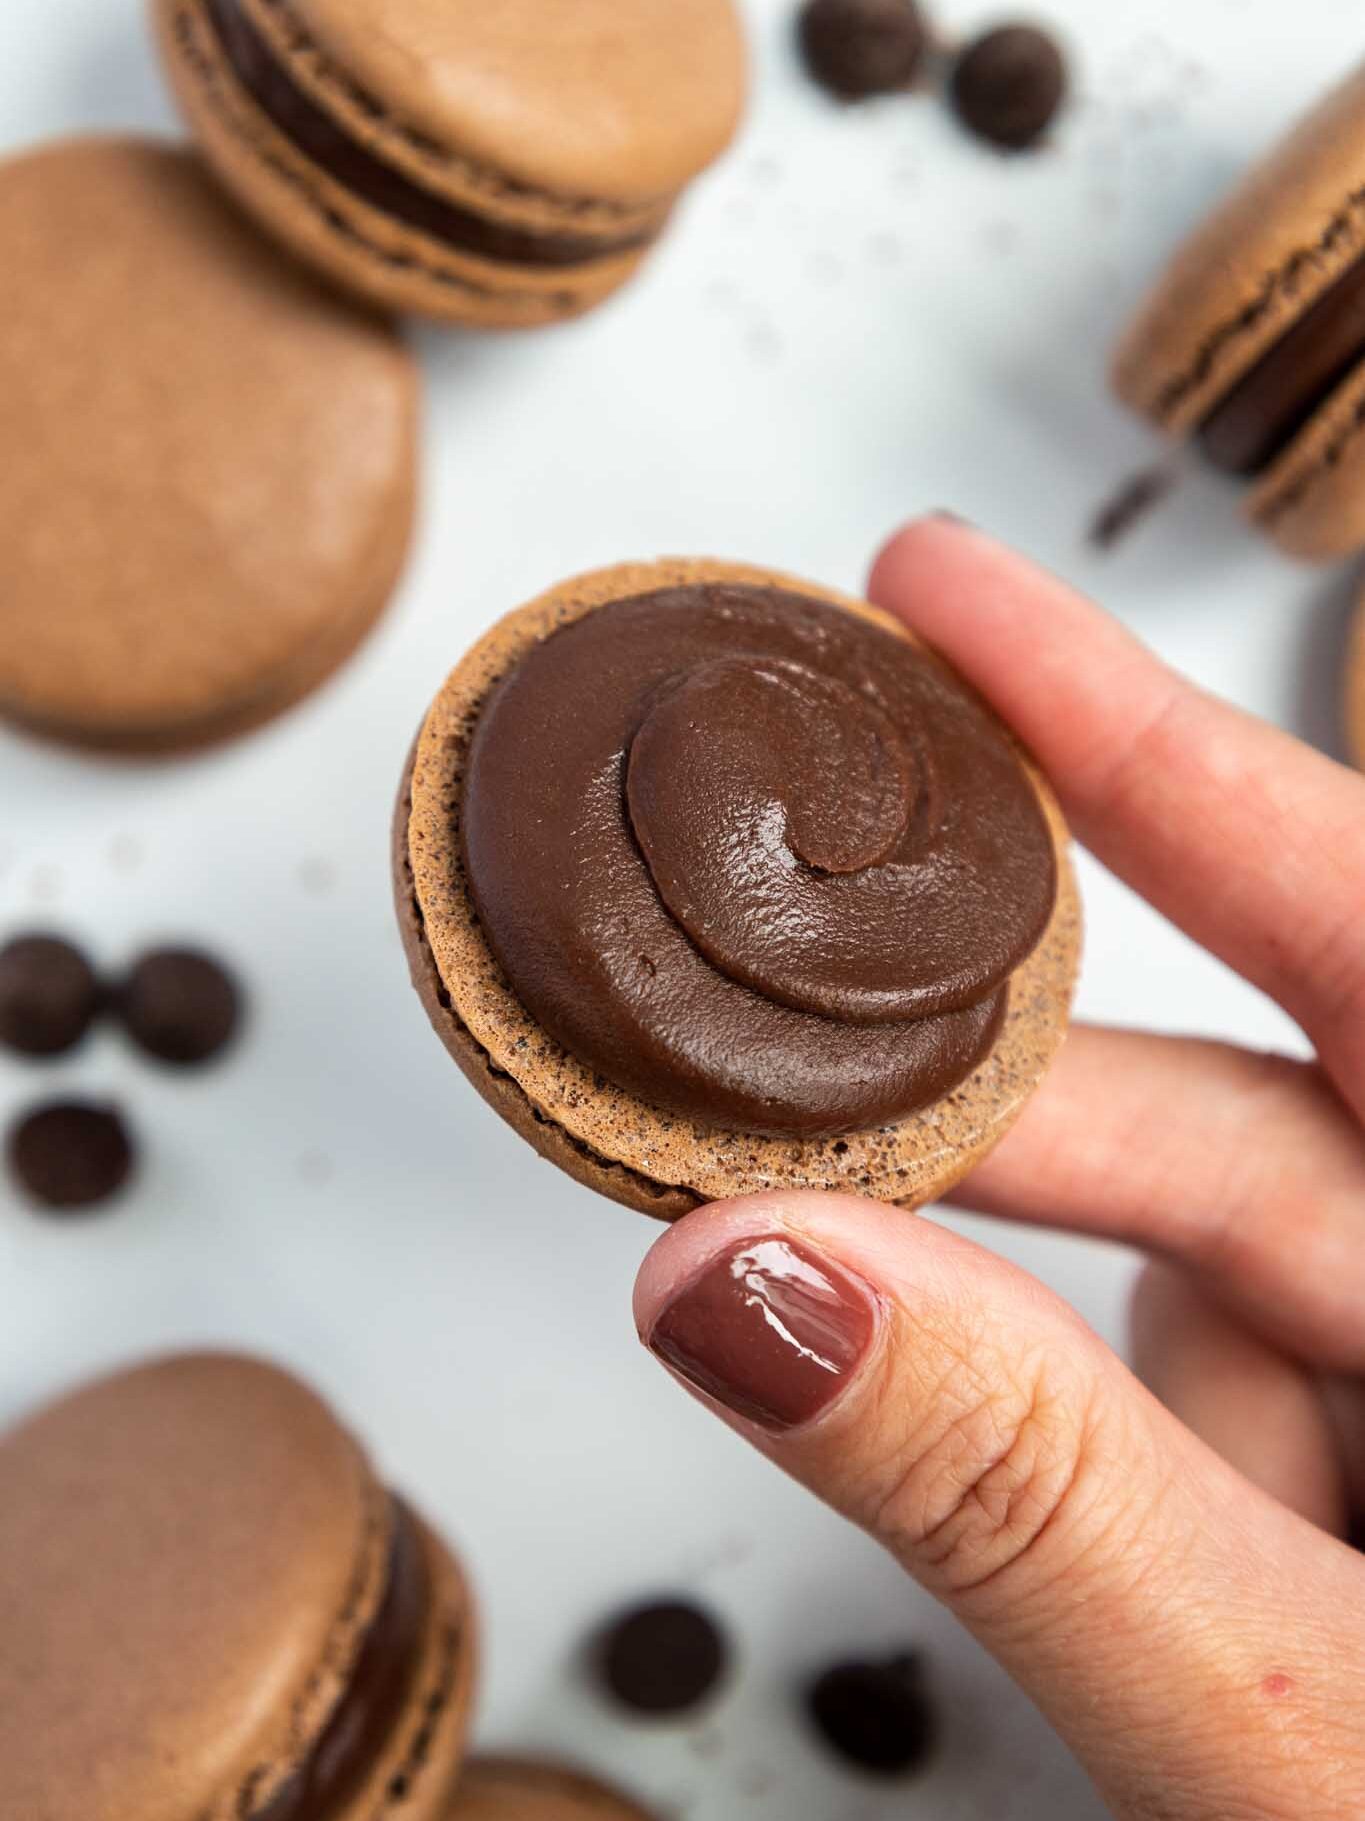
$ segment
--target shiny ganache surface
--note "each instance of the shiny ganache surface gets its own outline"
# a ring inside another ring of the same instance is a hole
[[[406,1708],[419,1665],[430,1616],[431,1590],[425,1551],[417,1522],[400,1499],[393,1499],[392,1536],[385,1589],[379,1608],[360,1646],[345,1691],[313,1751],[262,1809],[252,1811],[250,1821],[336,1821],[386,1748]]]
[[[845,609],[777,588],[706,584],[657,591],[595,610],[536,646],[492,692],[474,730],[460,825],[470,892],[492,952],[519,998],[553,1038],[610,1082],[653,1104],[717,1127],[814,1138],[893,1121],[950,1092],[988,1052],[1004,1016],[1010,976],[1042,937],[1055,901],[1057,860],[1037,794],[1003,732],[942,664],[925,650]]]
[[[1262,473],[1281,455],[1318,410],[1365,359],[1365,259],[1358,259],[1271,348],[1206,417],[1196,435],[1206,457],[1222,470],[1245,478]]]

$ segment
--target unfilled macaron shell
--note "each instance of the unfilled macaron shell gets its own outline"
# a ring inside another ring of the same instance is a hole
[[[146,140],[95,138],[53,146],[0,165],[0,240],[6,248],[6,302],[0,325],[5,486],[0,495],[0,542],[5,550],[5,612],[0,618],[0,715],[52,737],[127,752],[176,751],[241,732],[277,714],[316,686],[352,652],[389,600],[408,547],[415,496],[417,388],[414,362],[390,327],[334,297],[256,233],[225,202],[193,156]]]
[[[0,1662],[0,1750],[8,1806],[27,1821],[71,1821],[72,1816],[137,1816],[139,1821],[227,1821],[260,1806],[316,1740],[345,1688],[348,1668],[383,1595],[393,1506],[353,1441],[314,1395],[287,1374],[233,1355],[165,1359],[89,1386],[32,1418],[0,1443],[0,1604],[7,1626]],[[433,1582],[432,1622],[405,1721],[369,1781],[336,1821],[367,1821],[389,1781],[408,1775],[412,1821],[438,1821],[459,1765],[474,1655],[464,1585],[448,1552],[424,1531]]]
[[[566,1767],[529,1760],[487,1757],[471,1760],[445,1821],[653,1821],[646,1811],[626,1797],[594,1779]]]
[[[1013,977],[1006,1023],[988,1058],[949,1097],[898,1124],[827,1140],[778,1139],[700,1127],[610,1085],[558,1045],[528,1016],[494,962],[464,884],[457,831],[464,761],[481,706],[496,679],[553,630],[611,601],[666,586],[719,580],[791,587],[893,628],[895,624],[866,605],[771,572],[727,564],[676,561],[603,570],[564,585],[501,621],[452,673],[424,723],[402,791],[395,827],[395,881],[399,915],[415,984],[440,1037],[480,1093],[549,1160],[612,1199],[664,1219],[675,1219],[705,1201],[778,1187],[842,1188],[917,1207],[947,1190],[1004,1134],[1045,1072],[1065,1032],[1080,950],[1080,911],[1064,825],[1048,787],[1034,777],[1058,852],[1058,898],[1051,922],[1038,947]]]

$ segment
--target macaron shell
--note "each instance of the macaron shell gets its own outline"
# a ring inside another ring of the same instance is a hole
[[[105,1380],[40,1413],[0,1443],[0,1748],[7,1811],[28,1821],[186,1821],[237,1821],[245,1797],[319,1731],[344,1686],[344,1670],[383,1593],[390,1505],[355,1444],[313,1393],[282,1372],[243,1358],[206,1355],[160,1361]]]
[[[184,749],[257,725],[308,692],[352,652],[388,602],[406,554],[414,509],[418,398],[414,362],[389,327],[335,298],[251,230],[223,201],[195,158],[147,140],[92,139],[46,148],[0,167],[0,232],[8,252],[6,308],[0,323],[0,375],[12,452],[0,506],[0,538],[6,550],[6,613],[0,625],[0,714],[28,728],[81,744],[134,752]]]
[[[154,21],[165,65],[183,116],[223,184],[271,235],[330,278],[338,288],[380,307],[480,328],[530,328],[568,320],[597,306],[635,274],[649,250],[639,248],[570,267],[530,267],[481,258],[454,248],[377,210],[314,163],[271,121],[238,81],[206,16],[203,0],[153,0]]]
[[[658,1183],[605,1156],[597,1154],[536,1108],[512,1076],[499,1068],[454,1011],[451,997],[439,975],[417,900],[409,842],[409,827],[412,816],[412,778],[418,745],[415,741],[405,770],[393,824],[393,871],[399,927],[414,986],[442,1043],[482,1098],[546,1160],[595,1193],[670,1223],[701,1206],[701,1198],[689,1189]]]
[[[476,1682],[478,1650],[472,1600],[463,1573],[449,1549],[427,1526],[416,1520],[426,1554],[432,1592],[431,1618],[407,1713],[366,1781],[334,1821],[399,1821],[444,1821],[453,1792],[459,1784]]]
[[[1247,513],[1287,554],[1315,562],[1347,557],[1365,547],[1365,366],[1365,361],[1319,410],[1296,439],[1256,483],[1247,502]]]
[[[591,1778],[561,1766],[527,1760],[488,1757],[471,1760],[444,1821],[652,1821],[647,1812],[622,1795]]]
[[[1119,348],[1112,373],[1121,399],[1174,434],[1185,433],[1198,423],[1365,250],[1365,71],[1362,67],[1335,89],[1268,157],[1258,164],[1180,248]]]
[[[573,5],[548,5],[539,0],[270,0],[277,10],[293,15],[330,58],[385,110],[432,140],[525,185],[554,193],[634,203],[672,197],[724,150],[737,128],[744,100],[746,61],[741,28],[731,0],[575,0]]]
[[[540,1153],[612,1199],[668,1221],[703,1202],[782,1186],[849,1190],[916,1207],[945,1192],[1004,1135],[1041,1079],[1065,1033],[1080,953],[1080,911],[1065,826],[1047,785],[1034,777],[1058,849],[1059,891],[1053,918],[1039,946],[1013,977],[1007,1021],[990,1055],[951,1096],[894,1126],[846,1134],[834,1142],[765,1138],[693,1125],[606,1083],[551,1039],[521,1006],[492,958],[465,888],[457,822],[465,756],[483,701],[494,684],[533,644],[599,605],[653,589],[715,580],[795,588],[905,634],[903,627],[862,603],[767,570],[709,562],[669,561],[600,571],[566,584],[501,620],[453,672],[425,720],[400,800],[396,838],[396,894],[414,982],[437,1032],[478,1090]]]
[[[353,615],[338,614],[325,631],[253,696],[226,701],[216,710],[205,709],[186,718],[146,722],[79,724],[15,703],[4,716],[12,725],[32,735],[114,758],[158,760],[185,756],[244,736],[273,721],[321,689],[362,646],[387,609],[406,562],[417,501],[414,473],[407,502],[396,504],[391,535],[378,540],[368,559],[358,565],[353,578],[357,608]]]
[[[363,146],[426,190],[502,221],[550,233],[570,231],[620,238],[661,227],[672,195],[627,201],[547,190],[517,181],[514,177],[433,139],[408,121],[401,111],[383,107],[305,26],[297,10],[273,0],[235,0],[294,86],[337,124],[355,144]]]
[[[1345,722],[1347,747],[1351,758],[1359,769],[1365,772],[1365,598],[1361,599],[1352,624],[1346,658],[1344,685]]]

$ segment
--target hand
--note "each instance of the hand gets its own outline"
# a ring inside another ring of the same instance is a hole
[[[1365,1559],[1341,1541],[1365,1492],[1365,780],[1185,683],[1086,601],[969,528],[935,519],[903,531],[877,561],[869,593],[955,662],[1035,753],[1089,849],[1197,940],[1279,1001],[1312,1039],[1314,1065],[1210,1043],[1078,1027],[1017,1128],[957,1192],[964,1206],[1133,1242],[1153,1256],[1135,1296],[1132,1343],[1141,1385],[1071,1310],[1023,1272],[927,1221],[852,1198],[780,1193],[705,1209],[671,1229],[647,1258],[636,1293],[640,1333],[673,1370],[766,1454],[884,1542],[918,1581],[948,1604],[1042,1707],[1125,1821],[1356,1821],[1365,1815]]]

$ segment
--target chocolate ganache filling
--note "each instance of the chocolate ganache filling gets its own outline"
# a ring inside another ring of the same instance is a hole
[[[416,1676],[429,1621],[431,1593],[425,1550],[415,1520],[400,1500],[394,1499],[391,1549],[385,1591],[356,1657],[347,1688],[310,1755],[262,1809],[253,1811],[249,1821],[336,1821],[347,1802],[356,1795],[390,1741],[406,1707]]]
[[[1320,407],[1365,358],[1365,259],[1357,260],[1206,417],[1197,434],[1201,450],[1220,469],[1245,478],[1259,474],[1283,453]]]
[[[1005,1013],[1010,975],[1035,948],[1050,919],[1057,888],[1055,847],[1035,790],[1004,734],[937,658],[846,609],[771,587],[697,584],[626,599],[589,613],[536,646],[496,687],[478,719],[466,774],[461,831],[469,888],[488,943],[519,999],[552,1037],[603,1078],[655,1105],[716,1127],[815,1138],[894,1121],[952,1091],[990,1051]]]
[[[495,221],[423,187],[352,138],[294,81],[239,0],[204,0],[206,13],[236,78],[274,126],[316,165],[368,205],[458,251],[500,262],[547,268],[573,267],[644,247],[656,236],[657,229],[616,238],[530,229]]]

